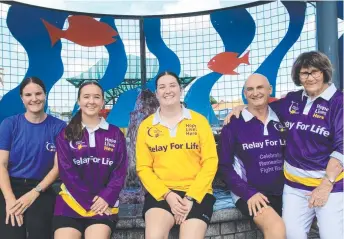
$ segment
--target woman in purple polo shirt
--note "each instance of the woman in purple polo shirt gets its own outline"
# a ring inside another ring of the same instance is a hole
[[[55,216],[53,220],[53,226],[55,233],[55,239],[79,239],[84,235],[84,239],[109,239],[115,227],[117,218],[119,194],[123,186],[127,168],[127,158],[125,137],[118,127],[109,124],[102,118],[100,118],[99,113],[104,104],[104,92],[100,85],[94,82],[87,82],[80,87],[78,93],[78,103],[80,107],[79,111],[73,118],[65,130],[61,132],[57,139],[57,154],[60,177],[62,181],[61,190],[57,198],[55,208]]]

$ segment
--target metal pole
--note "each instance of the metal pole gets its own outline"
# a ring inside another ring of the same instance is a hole
[[[141,17],[139,21],[140,39],[140,52],[141,78],[141,88],[144,89],[145,89],[146,81],[146,46],[145,42],[144,23],[144,19],[142,18]]]
[[[318,50],[322,52],[328,56],[333,66],[334,70],[332,78],[332,81],[338,89],[340,89],[339,68],[338,43],[338,34],[337,11],[337,1],[316,1],[316,26],[317,42],[317,46]]]

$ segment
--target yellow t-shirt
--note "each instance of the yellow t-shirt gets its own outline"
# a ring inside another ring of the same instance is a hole
[[[170,129],[161,122],[158,111],[147,118],[142,122],[138,130],[136,149],[136,170],[141,181],[148,192],[157,200],[163,200],[164,195],[169,189],[185,191],[187,195],[193,198],[200,203],[203,199],[206,193],[212,193],[212,183],[216,173],[218,165],[218,159],[214,137],[210,126],[205,117],[193,111],[183,108],[184,116],[175,129]]]

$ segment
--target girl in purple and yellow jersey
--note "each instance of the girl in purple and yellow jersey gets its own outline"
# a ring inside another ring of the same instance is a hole
[[[57,164],[54,160],[56,149],[55,144],[55,140],[60,131],[65,127],[65,122],[46,114],[44,110],[46,99],[46,90],[42,81],[36,77],[28,77],[20,84],[19,88],[20,96],[26,109],[25,113],[12,116],[5,119],[0,126],[0,187],[1,191],[0,196],[0,238],[17,239],[47,239],[51,238],[51,226],[55,200],[55,194],[49,186],[58,178],[58,169]]]
[[[61,190],[57,198],[55,208],[55,216],[53,220],[53,226],[55,233],[55,239],[62,239],[66,238],[77,239],[82,238],[83,234],[85,239],[108,239],[115,228],[117,218],[119,194],[123,186],[126,173],[127,165],[126,142],[123,134],[118,127],[109,124],[104,119],[99,117],[99,113],[104,104],[104,93],[101,87],[96,82],[89,82],[84,84],[79,88],[78,95],[79,112],[74,116],[65,130],[60,133],[57,139],[57,153],[59,172],[62,181]]]
[[[180,238],[204,238],[205,233],[213,212],[213,206],[215,199],[212,193],[212,182],[216,173],[218,161],[215,142],[211,129],[205,117],[195,112],[185,108],[180,104],[181,88],[180,81],[174,73],[168,72],[163,72],[156,78],[156,93],[160,106],[157,111],[142,122],[138,131],[136,150],[136,167],[139,178],[148,192],[145,199],[143,214],[146,224],[145,234],[147,239],[154,238],[167,238],[170,230],[174,224],[180,225]]]

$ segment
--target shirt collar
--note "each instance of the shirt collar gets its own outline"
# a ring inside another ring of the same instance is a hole
[[[337,89],[333,83],[327,88],[327,89],[318,96],[317,97],[316,96],[314,100],[320,97],[328,101],[332,98],[332,96],[336,93]],[[304,96],[308,98],[308,96],[305,90],[303,90],[302,95],[302,100]]]
[[[276,114],[270,107],[269,105],[268,108],[268,117],[266,123],[270,123],[268,122],[273,121],[280,122],[279,119]],[[252,113],[247,110],[247,107],[245,107],[242,112],[243,113],[241,113],[245,122],[247,122],[251,120],[254,116]]]
[[[182,107],[182,116],[180,120],[181,121],[183,119],[191,119],[192,117],[191,118],[191,113],[189,109],[188,109],[183,106]],[[162,123],[162,122],[159,111],[160,111],[160,106],[155,113],[154,116],[153,121],[153,125],[158,125],[156,124]]]
[[[109,124],[102,116],[100,122],[94,129],[91,130],[94,131],[95,131],[99,129],[100,128],[106,130],[110,129],[109,128]],[[82,121],[82,127],[84,128],[86,127],[89,131],[89,129]]]

